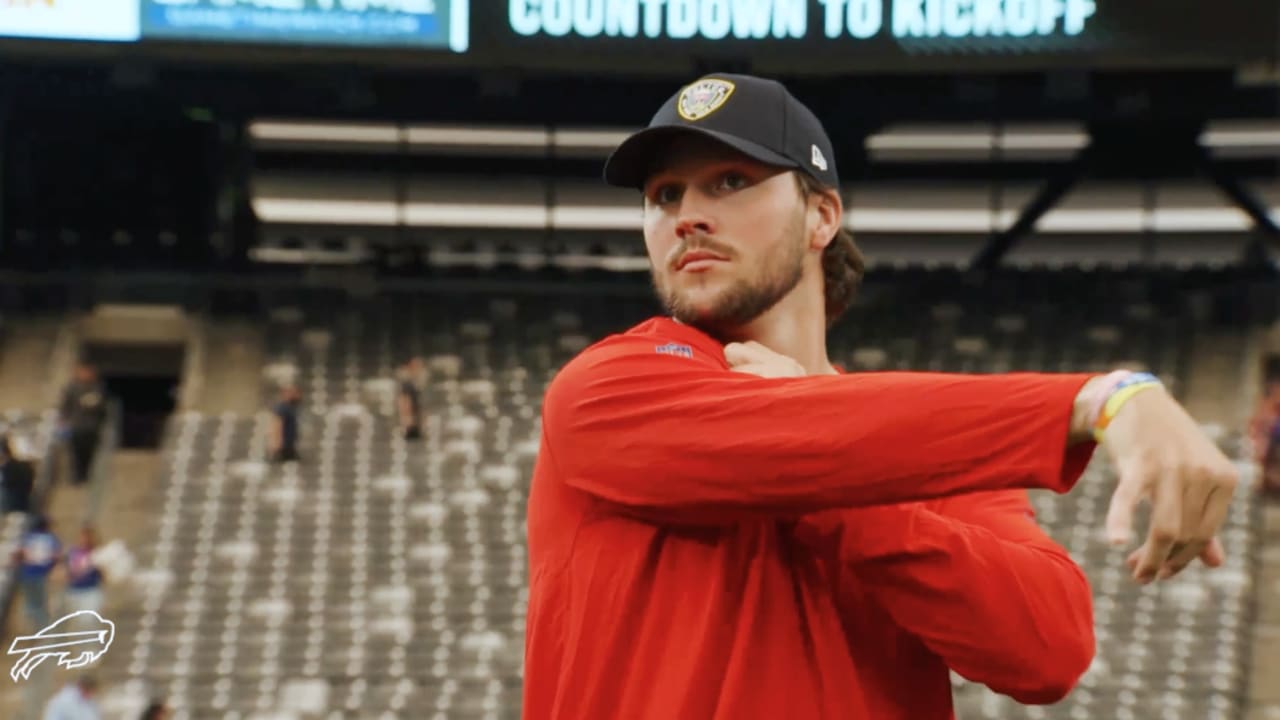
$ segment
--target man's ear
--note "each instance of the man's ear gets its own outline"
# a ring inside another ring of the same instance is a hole
[[[810,210],[816,219],[811,233],[810,244],[812,249],[821,251],[825,249],[834,239],[841,226],[843,218],[843,208],[842,201],[837,192],[828,190],[820,193],[814,193],[810,198],[811,205]]]

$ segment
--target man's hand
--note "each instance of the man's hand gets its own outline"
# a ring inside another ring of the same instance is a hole
[[[1239,480],[1235,466],[1201,431],[1196,423],[1166,391],[1156,388],[1139,393],[1123,405],[1105,431],[1105,445],[1120,476],[1119,483],[1111,501],[1106,522],[1107,538],[1116,546],[1130,540],[1133,517],[1140,501],[1151,501],[1150,527],[1145,543],[1129,559],[1136,579],[1143,583],[1174,576],[1198,556],[1211,568],[1221,564],[1224,550],[1214,537],[1226,518],[1231,498]]]
[[[796,360],[771,350],[758,342],[752,341],[744,343],[731,343],[725,346],[725,357],[733,371],[768,378],[801,377],[806,375],[805,369]]]

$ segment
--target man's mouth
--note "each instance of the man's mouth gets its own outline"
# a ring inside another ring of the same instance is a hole
[[[676,271],[689,270],[694,271],[707,269],[716,263],[728,261],[726,257],[707,251],[697,250],[684,253],[678,260],[675,266]]]

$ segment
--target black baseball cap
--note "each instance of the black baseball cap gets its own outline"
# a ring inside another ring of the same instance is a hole
[[[646,128],[631,135],[617,147],[606,162],[604,176],[606,182],[619,187],[642,188],[662,150],[678,135],[693,133],[716,140],[760,162],[797,169],[810,175],[826,187],[839,188],[839,182],[831,143],[819,119],[778,81],[753,76],[737,74],[710,74],[683,87],[664,103]]]

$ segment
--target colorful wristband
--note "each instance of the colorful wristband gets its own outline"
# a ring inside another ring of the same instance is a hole
[[[1096,442],[1102,442],[1104,432],[1121,408],[1125,404],[1136,395],[1148,389],[1164,387],[1159,379],[1149,373],[1133,373],[1115,385],[1106,396],[1101,409],[1093,425],[1093,434]]]
[[[1132,370],[1116,370],[1104,376],[1094,392],[1094,396],[1089,413],[1087,416],[1091,427],[1095,425],[1101,416],[1104,404],[1121,382],[1135,374]]]

